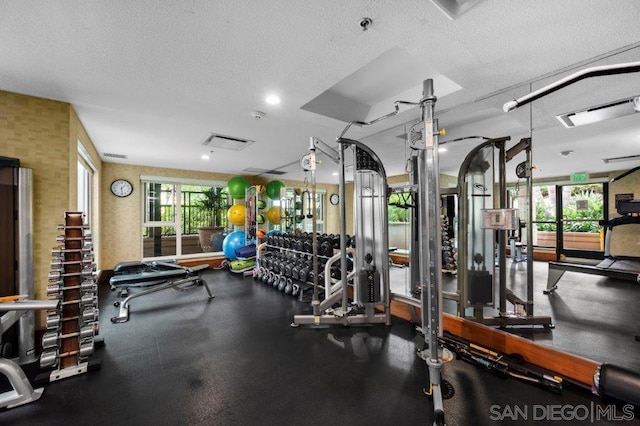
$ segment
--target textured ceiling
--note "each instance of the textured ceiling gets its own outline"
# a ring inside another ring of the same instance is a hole
[[[332,88],[341,96],[356,98],[368,104],[367,119],[393,111],[393,100],[418,101],[422,79],[435,78],[436,114],[449,133],[445,139],[474,135],[523,137],[533,133],[536,177],[608,170],[599,158],[640,154],[640,114],[574,129],[563,129],[554,115],[640,93],[640,73],[586,80],[506,115],[502,110],[503,103],[587,66],[640,60],[640,2],[629,0],[606,1],[596,0],[481,1],[452,21],[428,0],[403,0],[243,1],[105,1],[58,0],[21,2],[0,0],[0,90],[71,102],[99,152],[125,154],[127,160],[102,160],[185,169],[237,173],[247,168],[270,169],[293,163],[282,178],[303,179],[296,161],[306,153],[310,135],[332,144],[346,122],[300,108]],[[420,117],[416,109],[403,108],[398,115],[373,126],[351,129],[348,136],[366,141],[384,160],[388,175],[403,173],[407,152],[404,142],[396,136],[404,133],[405,124]],[[213,132],[257,141],[243,152],[216,150],[207,163],[199,158],[209,150],[200,143]],[[441,171],[454,175],[464,156],[478,140],[452,144],[440,158]],[[368,66],[391,52],[400,56],[413,70]],[[439,94],[438,75],[462,87],[446,96]],[[336,182],[330,162],[324,162],[318,175],[319,181]],[[263,99],[271,92],[282,97],[281,105],[267,105]],[[363,16],[374,20],[367,32],[359,26]],[[556,154],[565,149],[575,150],[569,160]],[[255,121],[250,112],[258,109],[267,115]],[[618,170],[639,165],[619,163]]]

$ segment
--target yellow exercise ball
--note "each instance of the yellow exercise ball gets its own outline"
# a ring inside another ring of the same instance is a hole
[[[278,224],[281,222],[282,218],[282,209],[279,207],[276,206],[272,207],[266,211],[266,219],[273,224]]]
[[[245,218],[246,210],[244,205],[240,204],[235,204],[230,207],[227,213],[227,218],[229,222],[234,225],[241,226],[245,224]]]

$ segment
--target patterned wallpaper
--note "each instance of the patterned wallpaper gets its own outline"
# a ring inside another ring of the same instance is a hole
[[[33,169],[33,215],[34,277],[35,297],[39,299],[45,298],[51,259],[51,248],[56,245],[57,225],[64,222],[64,212],[76,209],[77,174],[76,170],[78,137],[83,139],[89,152],[95,154],[95,163],[99,168],[100,162],[89,138],[71,106],[66,103],[0,91],[0,156],[18,158],[22,167]]]

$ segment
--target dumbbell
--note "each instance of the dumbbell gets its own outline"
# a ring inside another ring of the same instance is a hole
[[[329,238],[325,238],[321,244],[319,254],[323,256],[329,257],[333,256],[333,248],[331,240]]]
[[[308,275],[310,271],[310,267],[307,265],[303,266],[302,266],[299,271],[299,281],[303,282],[307,282],[308,278]]]
[[[338,250],[340,249],[340,235],[333,235],[331,236],[332,248]]]
[[[313,249],[312,248],[312,239],[309,237],[304,237],[302,244],[302,251],[308,253],[312,253]]]
[[[339,280],[341,277],[341,269],[339,265],[339,264],[332,266],[330,270],[330,275],[332,279],[334,279]]]
[[[299,273],[302,266],[301,261],[302,260],[297,260],[293,267],[291,269],[291,278],[296,279],[294,280],[299,280]]]

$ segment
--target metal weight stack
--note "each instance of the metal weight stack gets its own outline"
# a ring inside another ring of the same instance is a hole
[[[40,358],[40,367],[56,369],[49,374],[49,380],[53,381],[84,373],[99,363],[94,360],[90,364],[89,359],[93,354],[99,328],[96,275],[92,243],[89,225],[83,224],[83,212],[65,212],[65,225],[57,225],[62,234],[57,237],[58,247],[52,249],[52,259],[47,292],[49,298],[60,300],[59,309],[48,312],[45,332],[42,339],[43,352]]]

